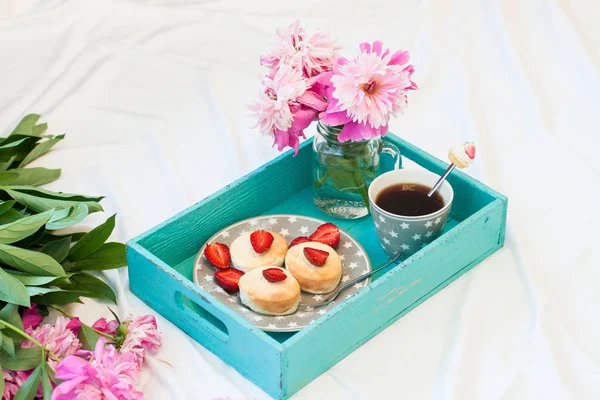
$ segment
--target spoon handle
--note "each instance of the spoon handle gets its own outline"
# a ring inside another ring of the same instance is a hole
[[[443,182],[452,171],[455,167],[455,163],[451,163],[444,173],[432,188],[428,193],[426,196],[431,197],[436,190],[440,187]]]
[[[334,292],[327,297],[324,302],[311,304],[300,304],[300,306],[307,307],[321,307],[327,305],[336,299],[339,294],[344,290],[353,285],[388,267],[400,258],[401,253],[398,253],[385,263],[379,267],[364,274],[347,283],[340,287]]]

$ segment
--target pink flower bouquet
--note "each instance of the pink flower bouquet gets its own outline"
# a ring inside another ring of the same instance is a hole
[[[261,81],[261,87],[258,98],[249,108],[257,118],[257,125],[263,134],[273,137],[279,151],[291,146],[297,154],[300,139],[305,137],[303,131],[314,121],[320,121],[331,126],[342,126],[338,138],[340,142],[359,141],[387,134],[389,119],[402,112],[407,105],[408,91],[418,89],[411,77],[415,68],[409,64],[409,55],[407,51],[390,52],[380,41],[359,44],[359,54],[351,60],[339,56],[340,47],[324,32],[307,33],[297,22],[285,29],[279,30],[271,48],[261,58],[261,64],[268,69]]]

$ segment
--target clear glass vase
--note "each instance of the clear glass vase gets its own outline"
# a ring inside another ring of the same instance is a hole
[[[394,169],[401,168],[401,156],[398,148],[392,144],[377,138],[355,142],[351,141],[342,143],[338,139],[338,135],[342,130],[344,126],[329,126],[319,121],[313,143],[314,159],[313,164],[314,202],[323,212],[336,218],[349,219],[360,218],[369,214],[368,188],[370,184],[378,175],[385,171],[380,171],[380,154],[385,153],[392,157]]]

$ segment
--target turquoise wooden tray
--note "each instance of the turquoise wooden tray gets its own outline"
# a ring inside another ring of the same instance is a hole
[[[148,231],[129,241],[127,253],[131,291],[147,304],[275,398],[286,399],[389,325],[479,263],[504,244],[507,198],[459,171],[453,172],[449,180],[455,192],[450,218],[441,236],[418,252],[377,276],[360,292],[341,303],[309,326],[296,333],[268,333],[260,331],[192,282],[192,270],[195,257],[202,244],[217,231],[235,222],[258,215],[290,213],[331,220],[314,206],[312,199],[312,149],[310,140],[303,143],[296,158],[288,152]],[[379,244],[370,216],[359,220],[332,220],[338,225],[356,238],[366,250],[374,267],[388,259]],[[390,133],[385,139],[399,146],[403,156],[438,174],[445,172],[446,164]]]

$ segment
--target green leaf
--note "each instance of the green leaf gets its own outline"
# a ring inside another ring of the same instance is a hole
[[[43,360],[42,364],[42,378],[41,376],[42,381],[43,397],[44,400],[51,400],[52,393],[53,391],[53,387],[51,383],[51,370],[47,364],[46,360]]]
[[[23,159],[19,165],[19,167],[23,167],[46,153],[56,144],[63,139],[64,139],[65,135],[58,135],[53,138],[46,140],[37,144],[33,150]]]
[[[19,122],[10,135],[14,135],[21,134],[29,135],[32,133],[32,129],[40,118],[40,115],[34,114],[27,115]]]
[[[49,169],[40,167],[38,168],[12,169],[8,171],[0,172],[0,185],[25,185],[38,186],[57,180],[61,174],[61,169]]]
[[[71,283],[66,285],[62,284],[59,286],[64,289],[79,290],[86,291],[88,294],[84,297],[105,298],[110,300],[116,304],[116,295],[110,286],[100,279],[92,275],[81,272],[73,275],[70,278]]]
[[[117,322],[118,322],[119,326],[122,325],[122,324],[119,317],[117,315],[110,307],[107,307]]]
[[[40,196],[40,194],[30,190],[17,190],[13,187],[3,187],[2,189],[6,191],[11,197],[21,204],[38,212],[42,212],[52,209],[59,209],[71,207],[81,203],[86,205],[89,213],[103,211],[102,205],[94,201],[86,201],[67,199],[57,199]]]
[[[0,363],[6,369],[14,371],[25,371],[30,370],[39,365],[42,356],[42,352],[41,348],[17,348],[15,352],[15,357],[9,356],[3,353],[0,353]]]
[[[14,400],[32,400],[34,399],[39,387],[41,378],[42,364],[46,361],[42,361],[41,365],[38,359],[38,365],[30,376],[23,384],[15,395]]]
[[[45,212],[20,219],[11,223],[0,225],[0,244],[8,244],[16,242],[25,238],[35,233],[41,227],[45,225],[48,220],[52,217],[54,210],[50,210]]]
[[[69,251],[68,259],[71,261],[75,261],[83,259],[100,249],[100,248],[109,237],[115,226],[115,222],[116,214],[110,217],[102,224],[92,230],[75,244]]]
[[[51,257],[46,254],[40,252],[23,249],[9,245],[4,244],[0,244],[0,261],[17,269],[38,276],[47,276],[51,275],[56,276],[65,276],[65,271],[59,263]]]
[[[32,128],[32,135],[35,136],[39,136],[46,131],[48,127],[47,123],[41,123],[43,124],[36,125],[33,127]]]
[[[52,217],[46,226],[47,230],[54,230],[63,229],[76,224],[82,221],[87,217],[88,213],[88,209],[86,205],[80,203],[70,208],[57,211]]]
[[[9,274],[22,283],[27,286],[40,286],[45,285],[59,279],[55,276],[34,276],[18,271],[10,271]]]
[[[59,240],[68,237],[70,238],[72,243],[77,241],[87,234],[87,232],[77,232],[59,235],[50,233],[51,232],[46,232],[42,238],[38,243],[40,245],[44,245],[49,243],[53,241]],[[0,219],[2,217],[0,214]]]
[[[66,237],[47,243],[40,251],[50,256],[60,263],[65,259],[68,254],[70,248],[71,242],[71,236],[66,236]]]
[[[56,192],[41,188],[37,187],[25,186],[13,186],[8,189],[10,189],[39,197],[51,199],[61,200],[65,200],[77,202],[98,202],[102,200],[105,196],[100,196],[96,197],[60,192]]]
[[[14,209],[10,209],[0,215],[0,224],[5,224],[16,221],[25,217],[27,216],[25,215],[24,215],[20,212]]]
[[[16,358],[15,347],[14,339],[10,337],[6,336],[3,336],[3,338],[2,342],[0,346],[3,352],[7,353],[12,359]],[[5,363],[1,361],[2,354],[4,353],[0,352],[0,361],[3,365]]]
[[[74,270],[78,271],[87,270],[106,270],[118,268],[127,265],[126,254],[126,247],[124,244],[115,242],[110,242],[102,245],[100,249],[86,258],[85,259],[72,262],[68,270]]]
[[[33,297],[34,296],[46,294],[48,293],[61,292],[64,290],[60,288],[50,288],[44,287],[30,286],[26,286],[29,295]]]
[[[20,316],[18,312],[18,306],[15,304],[7,304],[0,312],[0,319],[5,321],[20,329],[20,330],[24,330],[23,324]],[[9,329],[4,329],[4,326],[0,325],[4,335],[10,337],[20,339],[21,335]]]
[[[78,303],[82,303],[80,297],[85,297],[87,294],[87,292],[81,291],[76,291],[64,290],[66,291],[61,291],[49,293],[32,297],[32,301],[36,304],[49,305],[59,305],[77,302]]]
[[[29,296],[25,287],[21,282],[0,268],[0,300],[28,307],[30,306],[30,301]]]
[[[11,200],[7,201],[0,203],[0,215],[4,214],[14,206],[15,202],[14,200]]]
[[[10,168],[10,167],[16,158],[14,155],[7,160],[9,161],[1,162],[0,163],[0,171],[4,172],[5,171]]]
[[[96,332],[88,325],[82,324],[80,327],[78,337],[82,345],[82,348],[88,350],[94,350],[96,344],[100,337],[100,335]]]
[[[46,227],[42,226],[36,232],[29,236],[19,241],[12,244],[12,246],[16,247],[20,247],[26,249],[30,249],[35,245],[37,245],[38,241],[44,236],[45,232],[45,228]]]

